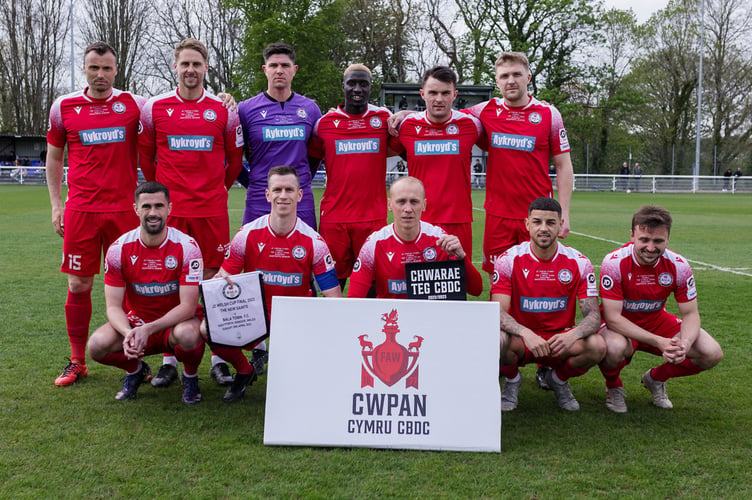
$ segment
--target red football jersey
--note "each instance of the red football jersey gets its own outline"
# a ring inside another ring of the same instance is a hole
[[[145,102],[145,98],[113,88],[111,95],[105,99],[93,99],[87,96],[84,90],[59,97],[50,108],[47,141],[51,145],[61,148],[68,144],[68,162],[69,166],[67,178],[68,191],[65,207],[84,212],[115,212],[132,210],[133,196],[137,183],[138,151],[138,132],[140,111]]]
[[[425,112],[411,114],[401,123],[399,131],[400,154],[403,150],[407,153],[408,174],[422,181],[426,190],[427,207],[422,216],[422,220],[431,223],[464,223],[473,222],[471,192],[471,163],[473,146],[480,140],[484,128],[475,117],[454,110],[449,120],[440,124],[431,122],[427,117]]]
[[[277,235],[269,225],[269,215],[265,215],[243,226],[231,241],[229,254],[222,265],[222,269],[231,274],[237,274],[241,272],[262,271],[267,311],[271,315],[272,296],[288,296],[303,297],[311,295],[310,278],[314,276],[320,289],[327,290],[339,286],[334,269],[334,262],[326,244],[318,233],[298,218],[295,228],[286,235]]]
[[[363,115],[351,115],[345,112],[341,106],[335,111],[327,113],[315,124],[313,136],[309,144],[309,155],[315,158],[323,158],[327,175],[325,191],[320,203],[320,221],[340,223],[361,222],[377,220],[386,220],[386,161],[389,138],[387,120],[392,113],[383,108],[370,105]]]
[[[140,228],[136,228],[124,234],[111,245],[107,252],[105,262],[105,285],[125,288],[125,301],[124,310],[129,311],[147,323],[160,318],[170,310],[180,304],[179,290],[180,286],[198,286],[203,274],[203,261],[198,245],[191,237],[169,226],[166,238],[158,247],[148,247],[140,240]]]
[[[405,264],[415,262],[427,262],[456,259],[448,254],[435,242],[441,237],[447,234],[444,230],[421,220],[420,233],[416,239],[408,242],[399,238],[394,229],[394,225],[390,224],[371,234],[362,247],[352,273],[347,297],[364,298],[373,283],[376,282],[376,293],[378,298],[398,298],[403,299],[407,297],[407,290],[405,270]],[[482,278],[467,257],[465,263],[467,287],[468,293],[478,296],[482,291]]]
[[[598,296],[598,288],[592,265],[589,259],[574,249],[559,243],[557,251],[553,258],[547,261],[541,261],[533,254],[530,242],[525,242],[511,248],[495,261],[491,294],[503,294],[511,297],[509,313],[517,322],[537,333],[557,333],[574,326],[578,299]]]
[[[657,318],[665,308],[666,299],[673,293],[677,302],[686,303],[696,299],[696,289],[691,267],[682,256],[668,249],[654,266],[641,266],[633,256],[634,246],[632,242],[606,255],[602,263],[600,287],[601,295],[604,299],[623,301],[622,315],[634,323],[649,330],[653,318]]]
[[[237,113],[228,111],[219,98],[205,91],[198,100],[190,101],[180,97],[176,89],[167,93],[152,98],[144,105],[141,116],[142,129],[139,136],[140,161],[145,178],[159,181],[169,187],[173,209],[171,215],[178,217],[193,217],[227,215],[227,190],[225,186],[225,169],[226,163],[239,172],[242,160],[243,134]],[[156,170],[153,169],[156,155]]]
[[[568,152],[570,147],[561,115],[554,106],[546,105],[531,96],[530,102],[522,107],[508,107],[500,97],[476,105],[465,111],[478,118],[485,128],[488,143],[487,180],[485,208],[487,213],[500,217],[516,219],[526,219],[530,202],[539,197],[553,197],[552,182],[548,175],[551,156]]]

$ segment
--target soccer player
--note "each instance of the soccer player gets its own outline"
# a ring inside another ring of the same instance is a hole
[[[506,377],[501,396],[502,411],[510,411],[517,407],[519,389],[523,381],[518,367],[532,362],[554,368],[546,372],[545,381],[555,394],[559,407],[569,411],[579,410],[579,404],[570,389],[568,379],[582,375],[604,358],[607,344],[602,336],[596,334],[601,324],[596,280],[591,262],[577,251],[557,241],[563,224],[561,205],[550,197],[541,197],[530,203],[526,226],[531,240],[512,247],[495,261],[491,300],[499,302],[501,311],[502,361],[501,373]],[[575,326],[576,300],[579,301],[582,318]]]
[[[685,258],[667,248],[672,222],[671,214],[661,207],[648,205],[640,208],[632,217],[631,242],[605,256],[602,264],[600,287],[604,320],[607,328],[602,333],[608,344],[608,352],[600,367],[606,380],[607,394],[606,406],[615,413],[627,412],[626,395],[620,375],[621,371],[638,349],[664,358],[664,363],[643,373],[642,384],[651,392],[654,405],[666,409],[674,407],[666,392],[665,383],[672,378],[693,375],[712,368],[720,362],[723,356],[721,346],[701,326],[695,283],[691,268]],[[672,293],[676,301],[681,318],[665,311],[666,300]]]
[[[327,183],[320,205],[320,232],[331,250],[336,264],[337,276],[343,290],[365,238],[386,224],[386,157],[394,154],[388,147],[389,136],[387,123],[390,113],[387,109],[370,105],[368,101],[370,96],[372,79],[370,70],[362,64],[354,64],[345,69],[343,78],[344,104],[323,116],[315,125],[313,137],[309,146],[309,153],[311,157],[324,159],[327,176]]]
[[[311,188],[312,174],[319,162],[315,160],[309,163],[308,144],[314,125],[322,115],[314,101],[292,91],[291,85],[298,68],[295,62],[295,53],[292,47],[284,43],[272,43],[265,48],[263,55],[265,63],[262,67],[268,82],[267,90],[238,104],[238,109],[249,166],[246,204],[243,219],[244,224],[270,212],[271,208],[266,196],[267,176],[270,169],[278,165],[287,165],[295,168],[300,179],[303,196],[298,212],[300,218],[313,228],[317,227],[313,193]]]
[[[297,216],[297,207],[303,196],[296,169],[289,166],[277,166],[269,170],[266,196],[271,205],[271,212],[243,226],[231,241],[229,254],[216,276],[229,279],[235,274],[257,270],[263,272],[265,303],[268,314],[272,317],[272,296],[311,297],[310,278],[312,274],[322,294],[326,297],[342,297],[331,254],[321,236]],[[233,365],[237,372],[233,382],[223,397],[225,402],[234,402],[243,397],[247,388],[258,376],[240,348],[230,348],[212,345],[214,351]]]
[[[172,353],[184,364],[182,401],[187,404],[195,404],[201,400],[197,371],[204,352],[204,343],[199,332],[200,319],[196,315],[198,308],[198,285],[203,273],[203,263],[200,250],[194,239],[174,228],[167,226],[167,219],[172,207],[167,187],[157,182],[145,182],[136,189],[134,208],[140,220],[140,226],[120,236],[107,251],[105,263],[105,296],[108,321],[93,333],[88,344],[90,355],[95,361],[123,369],[126,373],[122,388],[114,397],[118,400],[135,398],[140,384],[148,380],[151,372],[148,364],[141,357],[166,352]]]
[[[424,72],[420,94],[426,104],[426,111],[409,114],[399,127],[399,153],[406,152],[410,175],[423,182],[429,202],[421,219],[433,224],[458,237],[465,252],[472,256],[472,233],[471,166],[473,146],[484,136],[482,125],[475,117],[453,110],[452,106],[457,94],[457,77],[453,70],[445,66],[436,66]]]
[[[100,41],[88,45],[85,50],[83,67],[87,81],[86,89],[57,98],[50,110],[47,143],[46,174],[52,212],[52,223],[57,234],[63,237],[63,256],[61,271],[67,274],[68,292],[65,308],[66,326],[71,348],[70,361],[55,381],[56,386],[69,386],[88,373],[85,356],[92,310],[91,293],[94,275],[99,273],[102,254],[116,238],[137,224],[130,200],[137,183],[138,150],[137,143],[140,109],[145,102],[145,98],[112,88],[117,71],[117,54],[109,44]],[[61,201],[61,186],[64,175],[63,160],[66,143],[68,148],[67,198],[64,207]]]
[[[373,233],[366,241],[355,264],[347,297],[365,298],[374,280],[377,298],[406,298],[405,263],[460,259],[464,260],[467,288],[469,294],[477,296],[481,294],[483,287],[483,281],[478,271],[473,265],[469,254],[466,254],[458,237],[447,233],[441,228],[422,221],[421,217],[427,205],[424,187],[421,181],[413,177],[405,176],[398,179],[392,183],[388,202],[389,210],[394,214],[394,222]]]
[[[237,113],[226,109],[221,99],[204,90],[204,78],[208,68],[208,52],[204,44],[194,39],[188,38],[181,41],[174,50],[174,68],[178,77],[177,89],[152,98],[144,105],[141,116],[142,130],[139,136],[140,165],[146,180],[158,180],[170,189],[174,205],[168,224],[194,237],[200,246],[205,263],[204,278],[212,277],[221,265],[229,244],[229,220],[227,208],[228,191],[242,168],[243,135]],[[168,386],[177,374],[174,358],[166,357],[165,364],[174,366],[163,366],[154,381],[155,386]],[[231,383],[232,379],[226,364],[213,355],[211,374],[222,386]]]

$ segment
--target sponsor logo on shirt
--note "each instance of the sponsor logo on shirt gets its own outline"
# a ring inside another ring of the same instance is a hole
[[[604,290],[610,290],[612,289],[614,284],[613,280],[610,276],[604,275],[602,275],[601,280],[601,286],[602,286]]]
[[[379,153],[379,139],[369,138],[364,138],[362,139],[357,139],[339,140],[335,141],[336,154],[347,154],[370,153]]]
[[[623,300],[623,309],[627,311],[634,312],[652,312],[659,311],[663,308],[664,302],[662,301],[638,300]]]
[[[82,144],[88,146],[99,144],[114,143],[124,142],[126,132],[125,127],[110,127],[112,128],[97,129],[83,130],[78,133]]]
[[[458,155],[460,151],[459,141],[455,140],[443,140],[439,141],[433,140],[428,140],[424,141],[415,141],[415,155],[440,155],[445,154]]]
[[[535,313],[558,312],[567,310],[568,302],[568,297],[550,298],[542,298],[520,297],[520,307],[522,311]]]
[[[523,136],[519,135],[498,133],[494,132],[492,136],[492,146],[497,148],[518,150],[531,152],[534,151],[535,143],[535,137]]]
[[[133,283],[132,287],[135,293],[144,296],[163,296],[172,294],[178,292],[179,288],[179,282],[176,280],[165,283],[154,282],[145,284]]]
[[[295,125],[291,126],[266,126],[262,128],[262,137],[264,142],[275,141],[300,140],[305,140],[306,133],[304,125]]]
[[[560,147],[561,151],[565,151],[569,150],[570,146],[569,145],[567,133],[565,129],[560,129],[559,131]]]
[[[405,280],[393,280],[389,279],[388,282],[388,289],[390,293],[395,294],[407,294],[407,286]]]
[[[262,272],[264,283],[268,285],[272,285],[290,287],[300,286],[303,282],[303,275],[300,273],[288,273],[259,270]]]
[[[184,136],[168,136],[168,145],[170,150],[177,151],[211,151],[213,147],[213,137],[209,136]]]

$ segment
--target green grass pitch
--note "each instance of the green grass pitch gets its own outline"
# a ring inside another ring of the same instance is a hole
[[[532,366],[525,369],[519,409],[503,416],[502,454],[268,447],[262,444],[266,378],[262,377],[242,402],[230,406],[221,402],[222,389],[212,383],[207,362],[200,369],[204,402],[191,408],[181,403],[178,385],[161,391],[144,385],[135,401],[115,402],[121,372],[90,362],[90,376],[73,387],[59,388],[52,384],[70,353],[64,327],[65,276],[58,272],[62,242],[51,228],[47,191],[43,186],[0,186],[0,460],[0,498],[266,498],[351,497],[492,498],[749,498],[752,494],[752,418],[750,331],[752,292],[752,196],[670,195],[575,192],[572,205],[572,233],[564,242],[590,257],[597,270],[603,255],[628,240],[631,215],[643,203],[656,203],[671,209],[675,220],[670,247],[689,258],[695,270],[703,326],[720,341],[726,356],[717,368],[697,376],[669,381],[668,392],[676,408],[667,412],[651,406],[649,394],[638,382],[642,373],[659,359],[640,352],[623,373],[630,412],[624,415],[614,415],[604,407],[605,389],[598,369],[571,382],[583,409],[572,414],[558,409],[552,394],[535,388]],[[316,377],[316,364],[328,362],[325,351],[314,353],[300,380],[313,390],[326,389],[327,381]],[[472,345],[471,323],[445,368],[456,372],[473,361],[462,344]],[[476,192],[475,263],[480,264],[483,192]],[[93,328],[105,321],[101,274],[95,281]],[[244,190],[231,191],[231,225],[238,228],[242,214]]]

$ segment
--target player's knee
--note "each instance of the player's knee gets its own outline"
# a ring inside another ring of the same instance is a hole
[[[597,363],[605,358],[607,351],[607,344],[605,340],[602,336],[596,334],[594,335],[590,335],[585,341],[586,351],[589,358]]]
[[[175,344],[186,350],[191,350],[197,347],[203,340],[201,335],[199,326],[196,321],[192,320],[180,323],[173,328],[172,334],[175,340]]]
[[[83,293],[88,291],[92,289],[93,285],[93,276],[80,276],[68,274],[68,289],[73,293]]]
[[[87,349],[91,358],[96,360],[102,358],[108,354],[115,351],[117,346],[122,346],[122,337],[116,334],[117,337],[113,336],[109,329],[105,325],[94,332],[89,338],[87,345]]]

